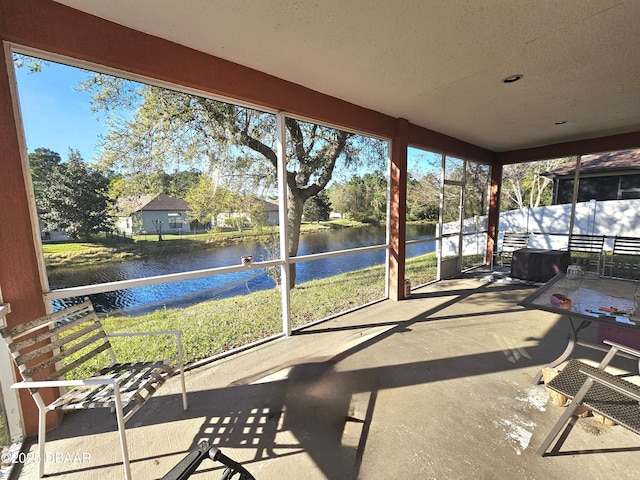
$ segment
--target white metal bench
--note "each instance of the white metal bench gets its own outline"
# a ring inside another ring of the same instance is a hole
[[[585,270],[592,270],[600,274],[602,271],[603,261],[603,256],[605,236],[603,235],[573,234],[569,236],[568,249],[571,254],[571,263],[580,265]]]
[[[126,480],[131,478],[125,431],[125,423],[156,391],[170,376],[179,371],[181,378],[183,408],[187,410],[187,403],[182,354],[180,331],[139,332],[106,334],[88,298],[82,303],[20,325],[1,329],[0,333],[5,340],[23,379],[11,387],[28,388],[39,410],[38,454],[40,478],[44,475],[46,412],[53,410],[71,410],[101,408],[115,410],[119,434]],[[109,338],[142,335],[175,335],[177,354],[173,359],[130,363],[117,363]],[[76,369],[104,351],[108,352],[112,363],[101,368],[95,375],[84,379],[70,379]],[[54,401],[47,405],[38,390],[46,387],[69,387]]]
[[[597,368],[577,360],[571,360],[559,374],[545,386],[573,400],[554,426],[538,450],[539,455],[544,456],[548,448],[574,414],[577,408],[582,405],[591,410],[640,435],[640,386],[604,370],[617,354],[626,354],[640,360],[640,352],[622,345],[605,340],[605,344],[612,346]]]
[[[640,280],[640,238],[633,237],[615,236],[613,247],[610,258],[610,261],[606,262],[604,270],[608,269],[608,275],[604,275],[614,278],[623,278],[636,280]]]
[[[529,244],[529,233],[525,232],[505,232],[497,252],[500,260],[500,266],[504,266],[504,261],[506,257],[510,262],[514,251],[524,248],[527,248]]]

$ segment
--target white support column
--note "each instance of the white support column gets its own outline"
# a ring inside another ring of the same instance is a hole
[[[10,438],[10,443],[18,443],[23,441],[24,437],[21,406],[18,397],[18,392],[14,389],[10,389],[11,385],[17,381],[11,356],[4,340],[0,336],[0,386],[5,419],[7,423],[6,427]],[[0,328],[6,327],[6,321],[5,316],[10,313],[10,304],[2,304],[2,296],[0,290]]]
[[[437,269],[436,280],[441,280],[443,275],[442,265],[443,253],[443,233],[444,219],[443,215],[445,196],[444,192],[445,184],[445,156],[444,153],[441,157],[440,186],[439,212],[438,227],[438,231],[436,232],[437,240]]]
[[[575,224],[575,216],[577,200],[579,189],[580,172],[581,164],[581,155],[578,155],[576,159],[576,168],[574,178],[573,199],[572,197],[571,212],[569,229],[569,233],[570,237],[573,233],[573,229]]]
[[[283,331],[286,336],[291,336],[290,294],[289,281],[289,236],[288,213],[288,191],[286,173],[286,129],[284,112],[280,112],[276,115],[277,131],[277,149],[278,165],[279,209],[280,257],[282,261],[281,268],[282,321],[283,323]]]
[[[460,273],[463,269],[464,245],[464,226],[465,218],[464,213],[465,197],[467,166],[467,161],[463,159],[462,169],[463,167],[462,182],[460,186],[459,205],[458,209],[459,213],[459,231],[460,233],[458,237],[458,252],[457,269]]]
[[[391,223],[389,220],[391,217],[391,182],[389,181],[387,186],[386,199],[387,197],[386,218],[387,219],[386,226],[386,237],[385,241],[387,246],[385,250],[385,286],[384,299],[390,299],[390,279],[391,271],[390,267],[391,255]],[[391,161],[393,146],[393,140],[388,142],[387,155],[387,178],[391,179],[392,159]],[[406,261],[405,263],[405,276],[406,274]],[[405,258],[406,256],[406,245],[405,247]],[[406,237],[405,239],[405,245],[406,243]]]

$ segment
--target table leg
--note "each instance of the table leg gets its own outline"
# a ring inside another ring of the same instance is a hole
[[[562,363],[570,357],[577,343],[579,332],[591,324],[589,321],[581,321],[577,328],[575,325],[572,318],[568,316],[570,327],[568,342],[567,346],[562,354],[557,358],[545,366],[544,368],[553,368]],[[540,384],[542,377],[542,368],[536,375],[534,379],[534,384]]]

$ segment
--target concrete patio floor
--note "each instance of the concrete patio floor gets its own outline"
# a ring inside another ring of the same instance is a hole
[[[592,417],[577,421],[558,452],[543,458],[535,452],[564,409],[548,405],[544,387],[532,384],[539,367],[559,356],[567,342],[568,322],[554,314],[526,310],[516,305],[535,287],[480,281],[481,272],[419,288],[407,301],[385,301],[323,323],[253,349],[190,371],[187,375],[189,410],[182,411],[178,378],[174,378],[126,425],[133,479],[159,479],[201,441],[207,440],[241,463],[258,479],[383,479],[392,478],[457,479],[602,479],[614,474],[617,480],[637,478],[640,470],[640,437],[618,426],[599,426]],[[114,417],[107,411],[85,411],[67,414],[62,425],[48,434],[46,471],[49,478],[82,479],[115,479],[124,476]],[[206,460],[192,478],[217,480],[222,474],[221,465]],[[597,360],[604,354],[579,347],[574,357]],[[36,465],[26,464],[19,478],[35,478]],[[633,369],[633,362],[621,360],[619,367]]]

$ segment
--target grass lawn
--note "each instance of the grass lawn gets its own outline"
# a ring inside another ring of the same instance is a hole
[[[154,312],[133,317],[110,315],[103,317],[103,324],[107,333],[129,331],[182,330],[183,355],[187,363],[204,359],[282,332],[281,295],[276,288],[225,299],[216,300],[182,308],[161,309]],[[292,326],[295,328],[383,298],[385,294],[385,266],[379,265],[323,279],[319,279],[299,284],[291,292]],[[163,242],[151,241],[138,241],[124,249],[119,245],[77,243],[45,244],[45,249],[49,254],[72,258],[76,252],[90,263],[102,256],[113,258],[117,255],[140,255],[131,249],[141,244],[146,246],[145,253],[154,252],[166,248],[193,248],[195,244],[202,248],[202,242],[212,241],[210,235],[172,237]],[[175,342],[168,338],[155,336],[139,337],[115,338],[112,343],[120,361],[151,360],[172,357],[176,352]],[[435,252],[408,259],[406,264],[407,272],[414,286],[426,283],[436,278],[437,260]],[[103,358],[94,359],[93,363],[83,367],[79,379],[90,375],[101,365],[109,364],[106,353]],[[306,229],[341,228],[353,226],[346,221],[308,225]],[[238,233],[229,232],[227,238]]]
[[[107,333],[129,331],[182,330],[183,354],[186,362],[197,361],[282,332],[281,307],[281,296],[276,288],[240,296],[202,303],[184,308],[162,309],[155,312],[134,317],[106,316],[102,322]],[[303,283],[291,291],[292,324],[294,328],[344,311],[384,297],[384,266],[377,266]],[[172,357],[176,352],[175,344],[168,337],[143,337],[115,338],[112,343],[117,356],[121,361],[150,360]],[[436,274],[436,254],[428,254],[410,260],[413,274],[432,281]],[[101,365],[109,363],[106,355],[83,368],[79,378],[89,375]]]

